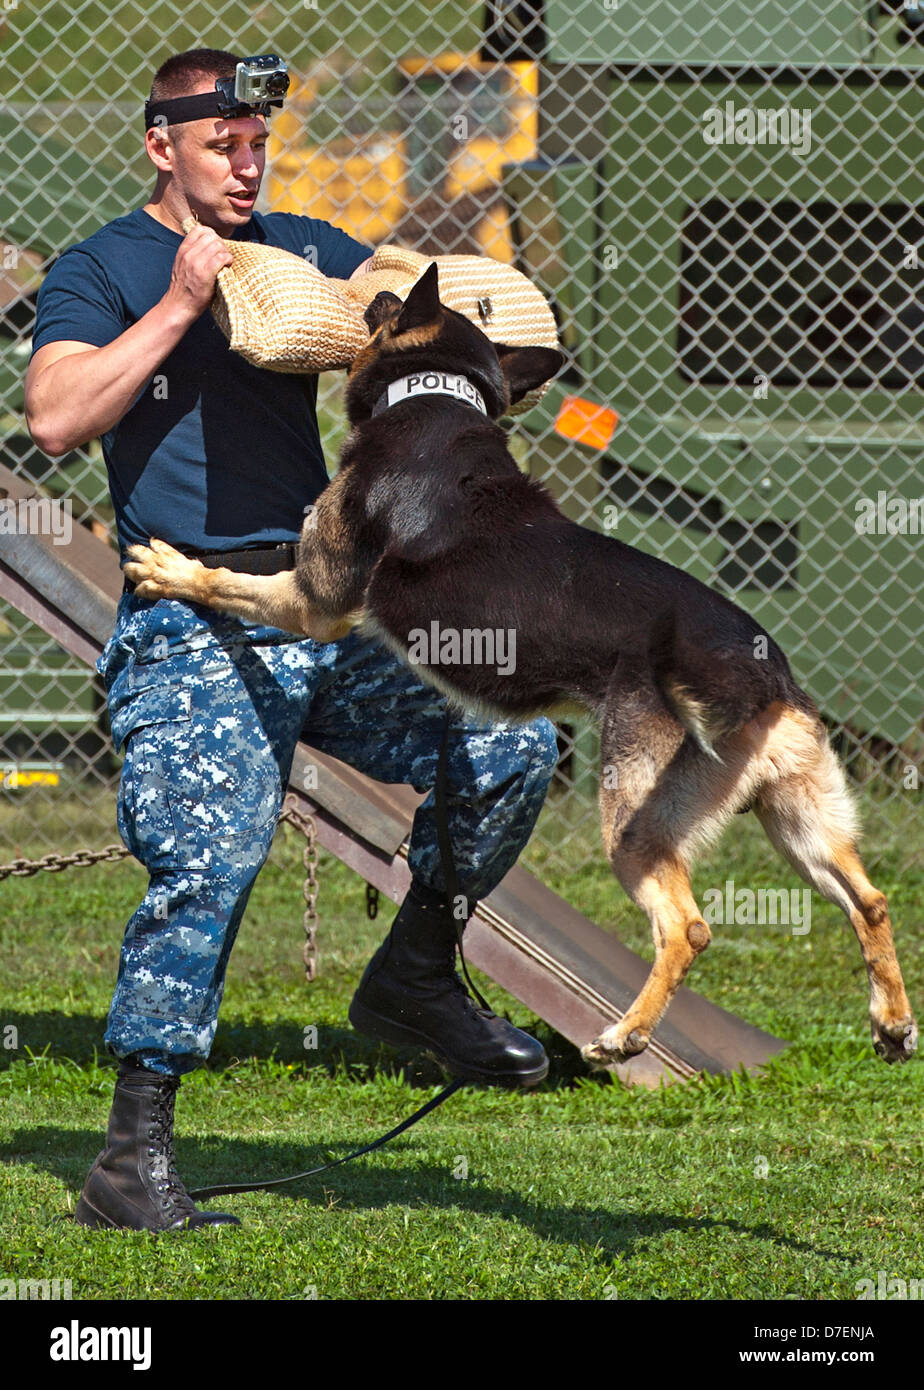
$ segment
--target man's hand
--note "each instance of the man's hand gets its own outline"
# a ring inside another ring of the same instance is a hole
[[[163,301],[191,322],[198,318],[209,305],[214,294],[217,275],[220,270],[232,264],[233,256],[217,232],[202,224],[197,224],[183,240],[176,254],[169,287]]]

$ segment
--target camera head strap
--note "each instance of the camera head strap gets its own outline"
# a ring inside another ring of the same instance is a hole
[[[188,122],[210,117],[229,119],[268,114],[271,107],[282,107],[290,80],[286,65],[274,53],[247,58],[237,64],[235,76],[215,80],[215,91],[145,103],[145,130]]]

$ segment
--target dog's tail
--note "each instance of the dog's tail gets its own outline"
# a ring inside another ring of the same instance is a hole
[[[714,746],[715,741],[730,730],[719,712],[712,707],[674,676],[667,678],[662,684],[662,691],[672,711],[703,752],[719,763],[723,762]]]

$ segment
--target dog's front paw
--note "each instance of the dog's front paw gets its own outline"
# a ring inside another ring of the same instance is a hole
[[[918,1030],[914,1017],[910,1015],[894,1022],[872,1021],[871,1030],[875,1051],[884,1060],[891,1063],[908,1061],[914,1053],[917,1045]]]
[[[582,1058],[592,1066],[604,1066],[627,1061],[643,1052],[650,1042],[650,1034],[641,1028],[624,1019],[622,1022],[608,1029],[581,1049]]]
[[[151,538],[150,546],[135,544],[127,548],[128,561],[122,571],[135,586],[135,594],[142,599],[185,598],[195,586],[196,573],[203,568],[197,561],[183,555],[167,543],[156,538]]]

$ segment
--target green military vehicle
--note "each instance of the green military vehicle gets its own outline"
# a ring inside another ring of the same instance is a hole
[[[864,741],[872,735],[920,756],[924,685],[920,595],[924,588],[924,482],[922,478],[924,359],[924,190],[920,161],[924,107],[924,9],[846,0],[797,0],[783,7],[715,0],[678,8],[625,0],[550,0],[540,5],[490,4],[483,55],[499,61],[532,56],[540,61],[538,159],[505,168],[504,183],[518,263],[553,299],[570,366],[522,426],[530,435],[530,470],[547,480],[572,516],[658,554],[735,598],[775,635],[830,720]]]

